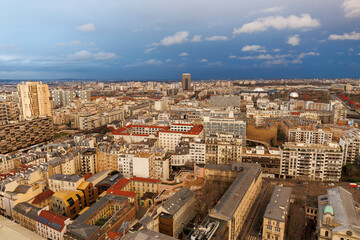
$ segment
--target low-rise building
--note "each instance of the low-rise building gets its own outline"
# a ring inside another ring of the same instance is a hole
[[[55,174],[48,178],[49,185],[49,189],[53,191],[53,192],[62,191],[72,190],[76,190],[78,187],[84,180],[82,177],[75,175],[67,175],[59,174]]]
[[[34,232],[37,232],[36,218],[38,217],[38,212],[42,209],[35,206],[25,202],[16,205],[13,209],[13,219],[22,226]]]
[[[67,217],[72,219],[76,217],[85,206],[84,195],[83,191],[77,190],[71,190],[69,191],[58,191],[54,193],[52,197],[52,201],[51,210]]]
[[[291,189],[290,187],[275,186],[269,203],[266,208],[263,220],[263,226],[262,239],[267,240],[274,240],[272,239],[282,240],[285,238],[287,217],[289,212]]]
[[[37,229],[37,233],[42,237],[47,238],[45,239],[63,240],[64,233],[65,233],[67,229],[67,225],[71,223],[70,219],[54,212],[46,210],[42,210],[36,219]]]

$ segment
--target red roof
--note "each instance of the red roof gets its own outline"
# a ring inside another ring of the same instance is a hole
[[[115,189],[111,190],[112,189],[108,189],[107,192],[107,194],[122,196],[127,197],[133,197],[137,194],[135,192],[129,191],[123,191]]]
[[[123,189],[130,181],[130,180],[126,178],[122,178],[120,179],[113,185],[108,189],[108,191],[115,190],[119,190],[119,191]]]
[[[52,196],[54,193],[54,192],[50,190],[47,190],[41,193],[36,196],[35,197],[32,203],[33,204],[38,204],[42,202],[46,199],[52,197]]]
[[[131,180],[134,181],[146,182],[159,183],[162,181],[158,179],[145,178],[139,177],[132,177]]]
[[[91,177],[92,175],[89,173],[87,173],[82,176],[83,177],[85,181]]]
[[[112,131],[112,134],[117,135],[130,135],[129,133],[125,132],[123,132],[132,128],[156,128],[160,130],[163,129],[163,130],[167,130],[171,127],[165,126],[159,126],[143,125],[131,125],[131,124],[129,125],[116,130]],[[136,135],[135,133],[134,135]],[[146,134],[145,136],[147,136]]]
[[[36,219],[37,221],[54,229],[60,232],[61,232],[65,225],[65,223],[64,223],[68,218],[52,211],[44,210],[42,210],[39,215]],[[59,229],[57,229],[50,225],[51,222],[55,223],[61,226],[61,228]],[[47,224],[45,224],[39,220],[39,216],[40,217],[44,218],[48,220]]]
[[[122,233],[110,231],[108,234],[108,239],[113,240],[120,239],[123,234]]]

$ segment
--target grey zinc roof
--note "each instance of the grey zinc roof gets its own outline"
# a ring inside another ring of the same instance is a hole
[[[241,202],[248,189],[253,181],[260,175],[261,171],[261,166],[254,164],[250,164],[252,165],[247,164],[247,169],[243,172],[239,172],[238,176],[211,211],[211,214],[221,215],[228,219],[232,218],[238,206]]]
[[[12,192],[16,193],[20,193],[23,194],[27,192],[31,187],[32,186],[27,185],[20,185],[18,186],[17,186],[15,190]]]
[[[82,178],[83,177],[81,177],[77,175],[67,175],[59,174],[55,174],[50,177],[49,178],[49,179],[65,181],[70,182],[76,182]]]
[[[332,232],[343,231],[349,229],[356,230],[360,234],[360,218],[359,214],[356,209],[354,200],[351,193],[340,187],[335,187],[337,188],[332,188],[327,190],[328,204],[331,205],[334,211],[334,221],[340,225],[334,228]],[[323,216],[323,210],[326,205],[324,204],[321,209],[319,206],[319,215]]]
[[[68,232],[83,239],[89,239],[100,227],[98,226],[86,224],[80,223],[78,224],[72,224],[68,225]]]
[[[162,206],[167,212],[168,214],[173,215],[191,198],[194,194],[190,189],[185,186],[184,186],[164,203]]]
[[[42,209],[35,206],[25,202],[23,202],[18,204],[12,209],[15,211],[22,215],[23,215],[31,219],[36,220],[36,219],[38,215],[38,211],[39,211]]]
[[[269,204],[267,206],[264,216],[266,218],[273,219],[278,221],[282,221],[284,222],[289,211],[290,200],[291,192],[291,187],[289,187],[275,186],[274,190],[271,197]]]

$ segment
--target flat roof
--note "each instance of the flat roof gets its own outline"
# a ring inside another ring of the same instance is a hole
[[[26,228],[21,226],[21,225],[14,222],[2,216],[0,216],[0,235],[2,239],[21,240],[45,240],[45,238],[43,238],[35,233]]]

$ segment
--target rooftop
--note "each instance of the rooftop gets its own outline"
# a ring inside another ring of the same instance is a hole
[[[36,196],[35,197],[32,203],[33,204],[38,204],[42,202],[48,198],[51,198],[54,193],[54,192],[50,190],[47,190],[41,193]]]
[[[183,187],[171,197],[162,205],[163,209],[167,212],[167,214],[173,215],[188,201],[194,196],[194,193],[189,189],[185,186]]]
[[[286,221],[286,217],[288,213],[289,209],[290,202],[291,188],[289,187],[275,186],[274,190],[271,197],[269,204],[267,206],[264,216],[266,218],[272,219],[280,221]]]
[[[68,218],[54,212],[46,210],[42,210],[36,220],[36,221],[48,226],[56,230],[57,231],[61,232],[65,225],[65,222]]]
[[[59,174],[55,174],[48,178],[50,179],[62,181],[72,182],[76,182],[83,178],[77,175],[67,175]]]

